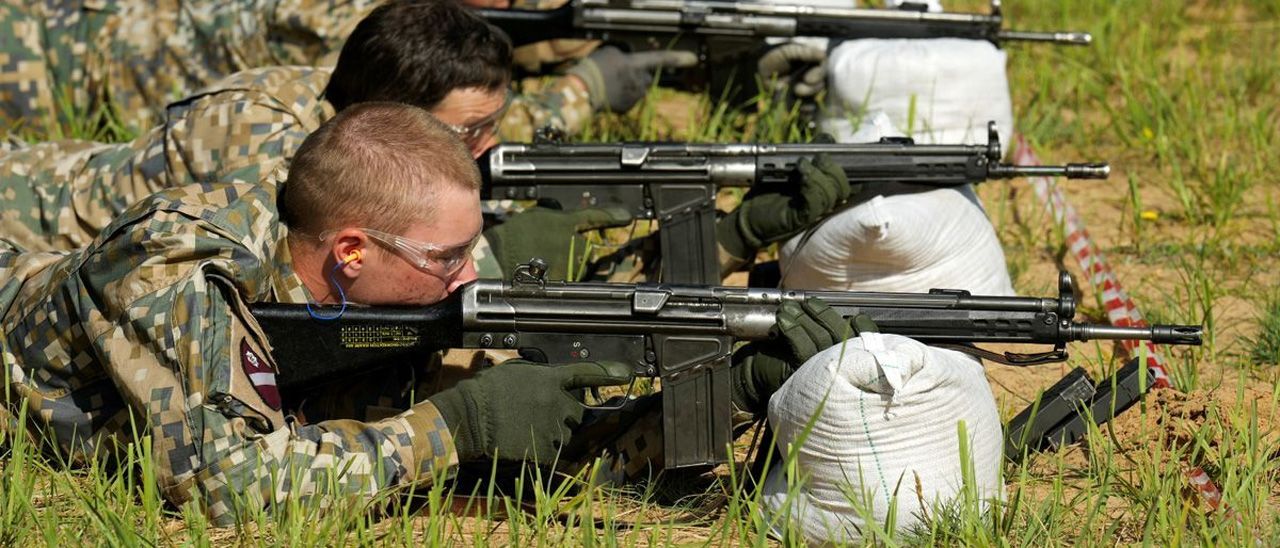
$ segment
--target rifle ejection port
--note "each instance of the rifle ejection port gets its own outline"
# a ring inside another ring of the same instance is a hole
[[[640,313],[655,314],[662,309],[669,297],[669,293],[661,291],[654,291],[638,290],[634,293],[633,300],[633,312]]]

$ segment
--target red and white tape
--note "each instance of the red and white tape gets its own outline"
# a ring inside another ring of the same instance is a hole
[[[1146,323],[1136,305],[1123,289],[1118,279],[1107,263],[1101,251],[1091,239],[1082,219],[1052,178],[1044,177],[1032,177],[1029,181],[1037,195],[1063,229],[1069,249],[1081,267],[1089,276],[1091,285],[1101,293],[1110,324],[1118,326],[1144,326]],[[1140,345],[1146,345],[1148,367],[1154,379],[1154,387],[1172,387],[1163,357],[1149,341],[1121,341],[1122,345],[1132,356]],[[1210,509],[1216,510],[1222,505],[1222,492],[1203,469],[1194,466],[1184,473]],[[1017,134],[1017,148],[1014,159],[1018,165],[1040,165],[1039,160],[1024,137]]]
[[[1124,290],[1101,251],[1091,239],[1083,221],[1051,177],[1034,177],[1029,180],[1036,194],[1044,203],[1059,224],[1063,227],[1069,249],[1081,267],[1089,276],[1091,285],[1101,293],[1110,324],[1117,326],[1142,326],[1147,325],[1138,308]],[[1132,355],[1141,344],[1147,347],[1148,364],[1156,387],[1171,387],[1164,358],[1150,341],[1137,341],[1127,340],[1120,343]],[[1022,165],[1040,165],[1038,159],[1022,135],[1018,135],[1015,163]]]

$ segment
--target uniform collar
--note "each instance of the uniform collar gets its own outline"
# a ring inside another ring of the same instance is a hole
[[[312,297],[294,268],[291,253],[288,246],[287,231],[277,242],[272,281],[272,290],[276,302],[288,304],[304,304],[312,301]]]

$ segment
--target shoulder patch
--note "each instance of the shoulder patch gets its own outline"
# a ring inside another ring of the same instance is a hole
[[[281,397],[278,389],[275,372],[271,366],[255,352],[248,342],[247,338],[241,338],[239,347],[240,351],[241,365],[247,377],[260,397],[272,410],[279,411],[282,405]]]

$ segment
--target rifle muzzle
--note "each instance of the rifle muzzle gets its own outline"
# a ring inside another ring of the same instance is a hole
[[[1002,178],[1041,177],[1064,177],[1068,179],[1107,179],[1110,173],[1110,166],[1106,163],[1070,163],[1065,165],[1053,166],[1004,165],[992,170],[992,176]]]
[[[1000,31],[997,36],[1000,41],[1014,41],[1047,42],[1056,44],[1085,46],[1092,44],[1092,37],[1090,33],[1084,32],[1048,32],[1026,31]]]
[[[1148,340],[1155,344],[1198,346],[1202,344],[1203,331],[1201,326],[1160,324],[1156,325],[1137,327],[1128,327],[1105,325],[1077,325],[1078,332],[1076,340]]]

